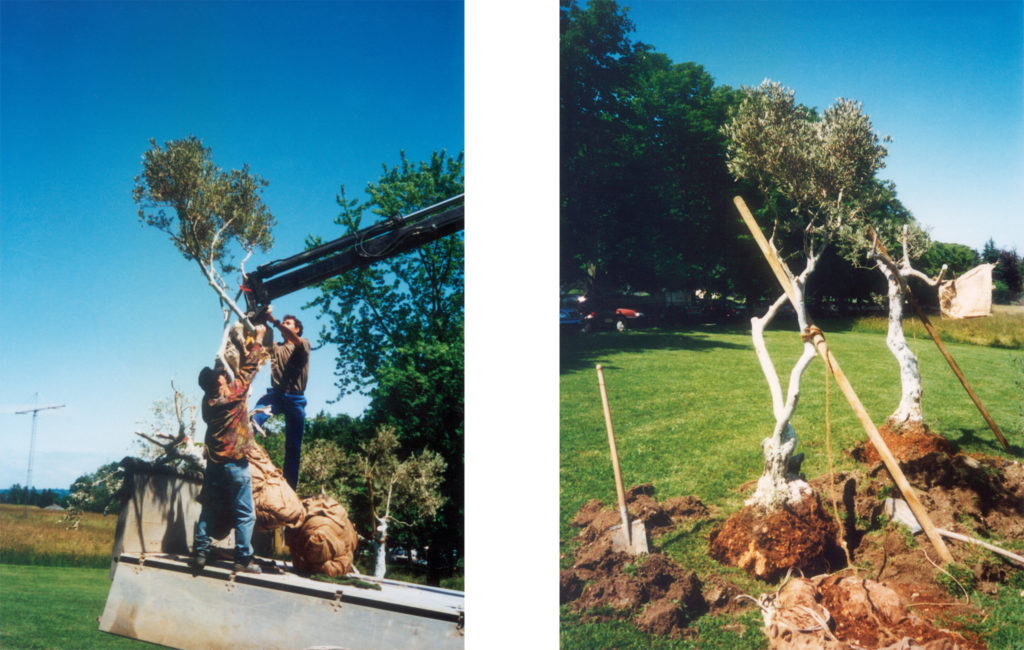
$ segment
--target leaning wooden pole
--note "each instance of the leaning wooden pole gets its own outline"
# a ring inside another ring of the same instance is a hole
[[[871,441],[875,446],[884,463],[931,543],[944,563],[953,563],[953,558],[915,492],[848,381],[828,347],[822,332],[808,320],[808,332],[815,347],[833,375]],[[786,294],[797,310],[796,295],[792,282],[792,275],[765,238],[760,228],[741,197],[735,196],[734,202],[741,216],[748,227]]]
[[[901,291],[906,295],[916,314],[935,343],[943,356],[989,426],[1000,442],[1005,451],[1010,452],[1008,443],[997,425],[967,380],[965,376],[941,340],[937,332],[913,295],[908,284],[902,276],[896,272],[895,276],[900,284]],[[874,242],[879,254],[890,268],[896,268],[876,232],[872,227],[868,225],[868,233]]]

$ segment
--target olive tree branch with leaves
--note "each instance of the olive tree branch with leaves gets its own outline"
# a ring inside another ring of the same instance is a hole
[[[273,243],[271,231],[275,223],[260,194],[268,182],[261,177],[252,175],[247,164],[240,170],[223,171],[212,162],[211,152],[195,135],[184,139],[166,142],[162,149],[153,139],[142,160],[143,170],[135,179],[133,193],[141,223],[164,231],[184,257],[195,262],[218,298],[224,321],[224,332],[218,354],[222,359],[230,328],[231,314],[236,314],[250,334],[255,330],[237,303],[240,293],[231,298],[224,275],[237,270],[244,272],[244,264],[257,248],[267,252]],[[245,254],[238,268],[233,265],[232,245],[239,247]],[[229,375],[233,375],[229,364],[225,363]]]

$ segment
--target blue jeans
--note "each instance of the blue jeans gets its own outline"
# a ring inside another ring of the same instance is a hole
[[[302,395],[288,394],[271,388],[257,401],[256,409],[269,405],[273,414],[284,414],[285,420],[285,458],[283,472],[285,479],[291,487],[295,489],[298,477],[305,415],[306,398]],[[253,418],[261,428],[270,416],[264,413],[257,413]]]
[[[195,533],[194,550],[196,554],[208,554],[212,534],[222,537],[233,525],[235,534],[234,561],[246,564],[253,553],[251,541],[256,519],[251,487],[251,477],[247,458],[221,463],[207,462],[203,484],[203,505]]]

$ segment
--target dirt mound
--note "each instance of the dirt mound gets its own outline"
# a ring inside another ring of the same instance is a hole
[[[698,498],[690,496],[676,496],[659,503],[654,497],[654,489],[652,484],[643,484],[629,488],[626,493],[627,508],[632,519],[638,519],[643,521],[649,535],[656,536],[674,528],[677,523],[686,519],[703,518],[709,516],[709,510]],[[572,525],[583,529],[576,537],[583,544],[593,544],[613,526],[622,523],[617,509],[606,509],[602,503],[596,499],[592,499],[583,506],[571,521]]]
[[[887,520],[882,510],[885,498],[902,496],[882,463],[878,461],[857,469],[819,477],[808,481],[819,498],[800,512],[783,512],[776,521],[759,519],[756,512],[739,512],[712,532],[710,553],[720,561],[747,566],[768,576],[780,576],[791,565],[795,576],[781,588],[758,597],[768,624],[764,630],[774,648],[810,648],[962,649],[986,647],[971,627],[989,615],[969,594],[972,589],[991,596],[1019,591],[1022,568],[983,547],[945,539],[955,564],[941,567],[929,539]],[[701,615],[747,611],[752,605],[726,577],[713,571],[699,576],[656,550],[644,558],[613,552],[608,528],[621,523],[617,511],[594,500],[582,507],[572,522],[580,528],[572,567],[561,572],[561,599],[587,620],[627,620],[644,631],[676,638],[696,636],[694,620]],[[1024,466],[1020,461],[952,452],[954,446],[925,430],[891,435],[906,436],[893,449],[919,500],[936,526],[1005,547],[1024,538]],[[686,520],[708,526],[715,516],[699,499],[684,496],[658,502],[650,485],[629,490],[629,512],[642,519],[653,537],[673,532]],[[853,564],[848,566],[838,540],[845,541]],[[761,541],[782,549],[776,553],[758,548]],[[771,607],[788,612],[769,621]],[[794,577],[801,571],[806,576],[835,571],[806,580]],[[818,557],[805,563],[794,560],[799,557]],[[835,501],[839,523],[830,512]],[[791,598],[794,604],[779,608]]]
[[[954,632],[941,628],[910,610],[898,593],[885,586],[867,579],[832,575],[821,575],[810,579],[794,579],[785,583],[776,594],[763,596],[760,603],[764,612],[766,634],[772,649],[839,648],[860,647],[864,648],[949,650],[981,647]]]
[[[613,550],[610,529],[621,522],[617,509],[605,508],[598,500],[590,500],[580,510],[571,522],[582,529],[576,538],[579,542],[572,567],[560,573],[560,599],[563,604],[569,603],[587,619],[595,621],[628,618],[641,630],[677,638],[692,635],[687,626],[692,619],[709,610],[709,606],[728,607],[738,590],[719,580],[704,585],[694,571],[686,570],[662,553],[654,552],[639,557]],[[631,517],[641,519],[652,536],[668,531],[684,520],[707,518],[708,508],[695,497],[675,497],[659,503],[655,498],[652,485],[630,487],[626,496]]]
[[[865,470],[836,474],[834,484],[827,475],[810,482],[827,503],[834,492],[844,524],[843,529],[855,565],[863,569],[861,574],[892,590],[919,616],[965,635],[970,641],[960,647],[983,647],[983,642],[964,631],[962,621],[981,620],[987,614],[972,603],[966,594],[971,588],[995,596],[1022,568],[1001,557],[977,546],[943,538],[959,572],[954,577],[938,566],[937,553],[923,534],[912,536],[906,528],[887,521],[883,514],[884,498],[901,496],[884,465],[878,461]],[[899,462],[902,470],[935,526],[1004,546],[1000,540],[1024,539],[1024,467],[1021,462],[991,457],[933,451]]]
[[[897,461],[902,462],[914,460],[931,453],[944,453],[952,455],[955,451],[955,446],[943,437],[930,431],[925,424],[916,423],[903,425],[900,429],[895,429],[885,424],[878,428],[878,432]],[[870,465],[881,461],[881,457],[871,440],[866,440],[863,445],[851,451],[854,458]]]
[[[1021,462],[980,455],[969,455],[933,449],[925,453],[912,454],[899,460],[900,467],[907,479],[918,493],[918,497],[936,526],[970,535],[972,529],[981,534],[1011,539],[1024,537],[1024,467]],[[857,485],[845,485],[839,489],[845,493],[856,493],[856,509],[859,515],[877,522],[885,496],[901,497],[884,465],[879,460],[870,466]],[[857,484],[857,476],[840,475],[843,483],[853,480]],[[865,458],[856,449],[849,453],[855,458]],[[845,506],[850,511],[851,502]]]
[[[835,543],[837,527],[835,520],[823,509],[815,494],[786,509],[769,512],[757,507],[746,506],[730,517],[722,526],[711,533],[711,555],[724,564],[741,567],[753,576],[771,581],[790,570],[817,571],[842,562],[834,557],[837,547]]]

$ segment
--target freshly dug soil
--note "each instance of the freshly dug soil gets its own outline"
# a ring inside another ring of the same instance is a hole
[[[924,424],[907,424],[898,430],[891,428],[888,424],[884,424],[878,428],[878,432],[897,461],[902,462],[916,459],[934,452],[945,453],[951,455],[955,453],[955,446],[943,437],[932,432]],[[881,457],[871,440],[865,440],[863,445],[853,450],[852,454],[855,459],[870,465],[881,461]]]
[[[623,551],[613,551],[610,528],[621,523],[617,508],[605,508],[598,500],[591,500],[575,515],[572,524],[582,529],[576,538],[580,542],[572,568],[560,572],[560,596],[562,604],[569,603],[588,620],[597,621],[626,618],[643,631],[676,638],[693,634],[687,627],[691,620],[712,608],[734,607],[732,600],[739,590],[719,580],[703,584],[694,571],[685,570],[667,556],[654,550],[647,555],[635,556]],[[703,519],[709,516],[708,508],[695,497],[674,497],[659,503],[654,497],[654,488],[650,484],[631,487],[626,493],[627,507],[632,518],[642,520],[650,536],[656,536],[673,529],[684,520]]]
[[[802,512],[785,513],[773,521],[758,520],[758,512],[738,512],[713,533],[711,552],[719,559],[751,553],[745,564],[757,569],[761,557],[750,549],[765,537],[783,549],[777,554],[762,550],[764,575],[781,576],[786,565],[795,567],[791,578],[776,594],[774,588],[758,597],[766,615],[786,596],[798,603],[788,610],[790,628],[765,626],[772,648],[812,648],[961,649],[985,648],[985,641],[964,628],[965,622],[981,621],[987,614],[965,595],[973,588],[990,595],[1017,588],[1005,583],[1020,576],[1024,568],[981,547],[943,538],[959,571],[952,580],[939,565],[935,550],[923,534],[915,535],[882,516],[885,497],[902,497],[881,461],[854,470],[818,477],[808,482],[819,497]],[[750,599],[736,599],[742,591],[719,575],[696,575],[653,548],[650,555],[640,558],[612,550],[609,528],[620,523],[617,511],[594,500],[583,506],[572,522],[581,529],[572,567],[561,572],[561,600],[580,612],[585,620],[628,620],[640,629],[672,637],[695,637],[692,621],[705,613],[734,613],[752,608]],[[1012,541],[1024,539],[1024,466],[1021,461],[953,452],[953,446],[929,431],[889,432],[893,452],[935,526],[1013,549]],[[658,503],[649,485],[631,488],[627,501],[632,515],[643,519],[654,540],[686,521],[714,522],[713,513],[696,497],[677,497]],[[868,443],[846,453],[866,461],[873,446]],[[793,633],[818,627],[819,637]],[[846,543],[853,566],[848,565],[840,543]],[[817,560],[799,563],[794,558],[815,556]],[[830,513],[834,501],[841,524]],[[827,634],[814,617],[826,621]]]

